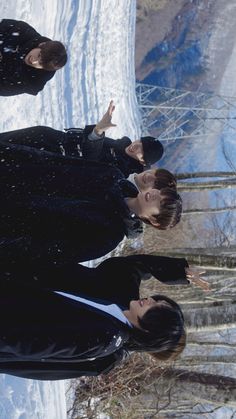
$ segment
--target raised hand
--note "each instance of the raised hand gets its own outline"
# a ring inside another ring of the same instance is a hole
[[[97,123],[95,128],[94,130],[97,135],[102,135],[103,133],[103,132],[112,127],[113,127],[117,126],[111,122],[112,118],[112,115],[115,109],[114,101],[112,99],[109,104],[108,108],[106,112],[103,116],[101,120]]]
[[[189,281],[193,284],[200,287],[201,288],[205,291],[209,291],[210,289],[209,283],[200,276],[205,273],[205,271],[199,268],[190,266],[192,267],[185,268],[186,276]]]

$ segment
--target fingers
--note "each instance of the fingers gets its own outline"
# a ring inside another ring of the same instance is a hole
[[[105,130],[109,128],[116,127],[117,125],[111,122],[112,116],[113,111],[115,110],[114,102],[112,99],[109,104],[108,108],[105,114],[104,114],[102,118],[97,125],[102,129]]]
[[[202,273],[188,273],[187,272],[186,277],[191,279],[192,277],[193,279],[196,278],[197,279],[201,277]]]
[[[200,287],[205,291],[209,291],[210,290],[210,286],[209,283],[205,280],[199,277],[195,277],[197,276],[189,278],[191,283],[192,283]]]
[[[200,287],[205,291],[210,291],[210,287],[208,283],[205,281],[199,281],[199,285],[198,283],[199,287]]]
[[[114,112],[115,108],[114,102],[112,99],[109,104],[108,111],[108,113],[111,117],[113,112]]]
[[[185,268],[186,274],[193,275],[193,276],[196,275],[201,275],[207,272],[205,270],[201,270],[201,268],[195,267],[189,266],[191,267]]]
[[[196,285],[200,287],[205,291],[209,291],[210,289],[210,287],[207,281],[201,278],[201,275],[205,273],[205,271],[197,268],[188,267],[190,268],[185,268],[186,276],[186,277],[191,283]]]

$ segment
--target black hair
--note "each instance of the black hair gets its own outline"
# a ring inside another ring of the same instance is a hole
[[[182,200],[180,196],[176,191],[177,190],[167,187],[160,189],[161,198],[160,205],[160,212],[157,214],[152,214],[156,221],[159,225],[154,227],[160,230],[165,230],[169,228],[172,228],[180,221],[182,212]],[[152,225],[148,218],[144,217],[139,217],[143,222],[147,224]]]
[[[130,337],[128,341],[125,345],[126,349],[130,350],[156,352],[170,351],[175,349],[184,333],[184,319],[183,314],[179,305],[171,299],[163,295],[157,295],[151,296],[156,301],[161,303],[158,306],[152,307],[145,313],[143,317],[138,319],[139,320],[140,328],[134,327],[130,329]]]
[[[177,186],[177,181],[175,176],[169,171],[165,169],[161,168],[155,170],[155,180],[154,187],[159,190],[166,187],[176,190]]]
[[[162,158],[164,151],[163,145],[161,143],[157,138],[147,136],[145,137],[141,137],[140,141],[141,141],[143,148],[143,155],[145,163],[145,164],[149,166],[155,163]]]
[[[52,40],[44,42],[40,47],[41,51],[41,58],[40,63],[46,71],[54,71],[62,67],[66,64],[67,60],[67,53],[65,47],[61,42],[57,41],[50,41]]]

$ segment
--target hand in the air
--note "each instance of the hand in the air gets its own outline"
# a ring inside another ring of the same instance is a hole
[[[111,100],[109,104],[108,108],[106,112],[103,116],[101,120],[97,123],[95,129],[95,133],[98,135],[102,135],[103,133],[103,132],[112,127],[113,127],[117,126],[111,122],[112,118],[112,115],[115,109],[115,106],[113,100]]]
[[[205,273],[205,271],[199,268],[195,267],[187,267],[189,268],[185,268],[186,276],[189,281],[193,284],[200,287],[201,288],[205,291],[209,291],[210,289],[209,283],[200,276]]]

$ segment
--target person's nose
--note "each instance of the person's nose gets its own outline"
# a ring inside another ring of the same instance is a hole
[[[155,179],[154,180],[154,176],[150,174],[148,174],[147,177],[147,181],[149,184],[153,184]]]
[[[160,200],[160,196],[161,196],[160,190],[159,190],[155,188],[153,188],[152,191],[153,191],[153,195],[155,200]]]
[[[146,298],[146,304],[149,306],[151,306],[153,301],[152,302],[152,298],[151,297],[147,297],[149,298]]]
[[[156,200],[156,199],[158,195],[157,190],[155,189],[150,189],[150,192],[149,190],[151,200]]]
[[[156,305],[156,301],[151,297],[149,297],[148,300],[148,305],[151,307]]]

